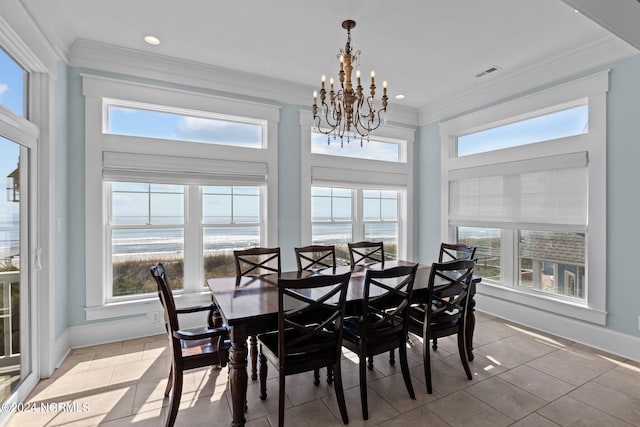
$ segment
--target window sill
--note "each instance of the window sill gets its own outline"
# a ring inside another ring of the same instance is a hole
[[[606,325],[606,312],[591,308],[586,305],[558,299],[550,295],[535,294],[482,281],[476,293],[505,300],[515,303],[539,309],[559,315],[581,320],[600,325]]]
[[[152,296],[142,297],[139,299],[106,303],[101,306],[85,307],[86,321],[96,321],[121,317],[146,315],[153,319],[156,312],[157,316],[161,316],[163,310],[156,294]],[[197,305],[211,302],[210,293],[204,289],[202,292],[194,292],[174,294],[174,297],[177,307],[184,307]]]

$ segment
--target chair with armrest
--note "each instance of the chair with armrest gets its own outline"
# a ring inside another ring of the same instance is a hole
[[[234,257],[236,269],[236,279],[239,281],[241,277],[248,276],[256,276],[268,274],[276,274],[280,275],[281,271],[280,248],[255,247],[242,250],[234,250]],[[257,369],[257,364],[258,354],[256,337],[254,335],[249,337],[251,362],[251,380],[256,381],[258,376]]]
[[[423,352],[425,380],[428,393],[432,393],[429,340],[457,334],[457,340],[459,355],[468,379],[472,378],[467,356],[465,333],[467,315],[475,260],[456,260],[443,263],[433,263],[430,272],[426,299],[423,304],[413,305],[409,311],[409,331],[423,338]]]
[[[362,242],[348,243],[348,247],[349,251],[351,268],[353,270],[356,266],[369,264],[371,263],[384,262],[385,259],[383,242],[378,242],[360,241]]]
[[[343,424],[349,424],[342,381],[341,360],[341,352],[346,295],[351,272],[339,275],[319,275],[296,279],[278,279],[278,330],[257,335],[260,346],[260,399],[266,399],[267,360],[276,366],[279,372],[279,395],[278,418],[280,427],[284,426],[285,376],[332,366],[334,374],[334,388]]]
[[[381,270],[366,270],[362,304],[359,311],[359,316],[345,319],[343,345],[359,356],[359,374],[362,412],[364,420],[368,420],[368,410],[366,377],[367,373],[366,364],[367,358],[385,352],[393,352],[397,347],[399,351],[401,370],[405,384],[411,398],[415,400],[415,395],[412,385],[409,372],[406,343],[408,336],[408,311],[418,264],[412,266],[399,266]]]
[[[165,426],[170,427],[174,425],[177,416],[183,384],[183,371],[208,366],[226,366],[230,344],[228,338],[228,331],[226,327],[213,328],[213,313],[216,308],[213,304],[178,309],[175,305],[173,294],[166,276],[165,269],[161,262],[151,268],[151,273],[157,284],[159,297],[164,310],[164,321],[172,353],[172,363],[165,392],[166,398],[172,391],[169,408],[169,413],[166,419]],[[180,329],[178,314],[193,313],[208,311],[208,326],[195,329]]]
[[[297,264],[298,271],[318,269],[321,268],[334,268],[336,264],[335,246],[331,245],[311,245],[307,246],[294,248]]]

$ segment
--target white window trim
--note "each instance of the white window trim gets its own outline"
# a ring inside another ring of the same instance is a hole
[[[449,200],[448,196],[449,174],[458,168],[480,167],[503,161],[514,161],[514,152],[525,158],[570,154],[586,151],[589,157],[588,176],[589,181],[588,196],[590,201],[588,209],[587,259],[586,268],[587,285],[584,305],[548,295],[535,294],[512,287],[500,286],[483,281],[483,286],[479,286],[478,293],[500,298],[552,312],[602,325],[606,324],[606,147],[606,98],[609,69],[577,80],[550,88],[444,122],[440,125],[441,150],[441,235],[444,242],[454,238],[448,219]],[[474,155],[454,157],[456,136],[478,131],[513,121],[514,117],[522,118],[555,106],[575,104],[575,100],[586,98],[589,106],[589,130],[588,134],[557,139],[552,141],[510,148]],[[503,253],[512,253],[508,249],[503,247]],[[506,275],[514,272],[502,271]],[[503,243],[510,241],[503,238]]]
[[[277,159],[279,106],[220,97],[182,90],[123,81],[83,73],[83,93],[85,97],[85,218],[86,232],[86,319],[90,321],[125,316],[147,314],[160,310],[157,295],[144,296],[138,299],[108,302],[107,276],[105,261],[107,246],[105,228],[107,217],[108,196],[104,188],[103,179],[111,174],[124,178],[128,174],[137,180],[147,177],[158,179],[163,174],[153,170],[153,165],[161,164],[168,168],[168,173],[175,179],[193,183],[193,179],[208,185],[224,184],[229,185],[260,181],[266,188],[269,200],[263,196],[262,212],[264,224],[261,237],[267,246],[278,246],[277,217]],[[264,148],[249,148],[107,134],[105,127],[107,111],[106,104],[110,99],[147,105],[173,106],[184,111],[200,111],[249,118],[263,122],[266,129]],[[176,296],[183,305],[209,301],[207,290],[187,291]],[[185,194],[185,203],[193,204]]]
[[[413,214],[413,145],[415,138],[415,130],[385,125],[376,130],[374,138],[389,139],[400,144],[399,162],[394,162],[354,158],[311,153],[311,133],[314,126],[313,117],[310,111],[300,111],[301,141],[301,245],[311,244],[311,186],[338,187],[356,189],[397,190],[399,207],[398,228],[399,237],[398,258],[408,259],[413,252],[414,235],[408,231],[414,229]],[[340,150],[339,144],[336,144],[335,150]],[[353,240],[359,237],[354,234]]]

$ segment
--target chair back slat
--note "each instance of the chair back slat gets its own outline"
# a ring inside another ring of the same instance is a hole
[[[383,262],[385,258],[383,242],[375,242],[361,241],[363,242],[349,243],[348,246],[352,271],[357,265],[363,265],[372,263]]]
[[[406,337],[409,304],[411,299],[418,263],[413,266],[399,266],[382,270],[367,270],[365,274],[365,284],[363,290],[363,300],[361,310],[360,333],[362,341],[369,344]]]
[[[319,269],[320,268],[334,268],[336,264],[335,246],[331,245],[309,245],[311,246],[299,247],[294,248],[297,264],[298,271]]]
[[[178,331],[180,328],[176,308],[175,301],[167,278],[165,269],[163,263],[159,263],[151,267],[151,273],[156,282],[159,298],[163,307],[164,315],[165,327],[169,335],[173,337],[173,331]]]
[[[342,340],[342,321],[344,316],[347,291],[350,276],[350,272],[339,275],[320,275],[297,279],[278,279],[279,308],[278,317],[280,368],[285,369],[286,359],[304,354],[308,357],[338,357]]]
[[[280,274],[281,270],[280,251],[280,247],[272,248],[255,247],[243,250],[234,250],[234,255],[236,270],[236,278],[247,276],[256,276],[274,273]]]
[[[456,260],[471,260],[475,258],[476,247],[470,247],[466,245],[462,244],[458,244],[446,243],[442,242],[440,248],[438,263]]]

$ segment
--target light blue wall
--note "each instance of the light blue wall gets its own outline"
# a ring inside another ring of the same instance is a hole
[[[635,250],[640,241],[640,54],[629,59],[613,64],[610,79],[607,110],[608,114],[607,147],[607,292],[608,323],[610,328],[631,335],[640,336],[639,324],[640,304],[640,280],[635,274],[635,270],[638,266],[638,255]]]
[[[54,135],[55,141],[55,146],[53,155],[55,159],[54,182],[54,222],[60,224],[60,229],[55,231],[55,281],[53,285],[54,293],[54,334],[57,339],[65,332],[68,326],[66,313],[68,308],[67,303],[67,296],[68,270],[70,261],[67,255],[69,244],[69,231],[70,227],[68,198],[69,178],[68,172],[69,168],[69,127],[67,109],[68,92],[67,77],[67,67],[63,62],[59,62],[57,69],[57,80],[55,84],[55,131]]]
[[[640,240],[640,188],[640,56],[636,56],[610,64],[610,84],[607,102],[607,217],[607,259],[602,261],[607,263],[607,328],[629,335],[640,336],[638,326],[640,311],[640,281],[633,272],[638,262],[635,248]],[[440,165],[440,140],[437,122],[419,127],[419,158],[416,167],[419,185],[416,191],[419,206],[420,236],[418,242],[419,257],[422,262],[434,259],[440,240]],[[604,67],[571,78],[564,81],[605,69]]]
[[[278,157],[278,213],[279,245],[282,251],[282,269],[287,270],[293,270],[297,269],[293,248],[301,244],[301,233],[300,229],[301,219],[301,171],[300,167],[301,145],[301,131],[299,121],[299,107],[290,105],[286,105],[280,110]]]

